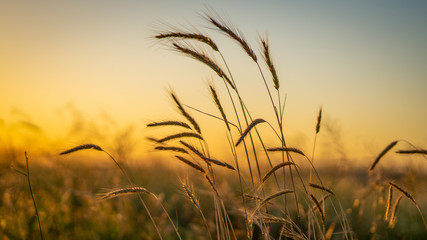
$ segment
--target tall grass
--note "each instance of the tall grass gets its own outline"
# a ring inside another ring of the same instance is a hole
[[[43,240],[40,218],[50,222],[44,226],[52,236],[60,237],[61,233],[55,232],[58,224],[55,220],[60,219],[70,237],[93,238],[93,233],[79,233],[76,228],[73,224],[90,215],[92,221],[101,220],[102,224],[97,225],[100,234],[99,238],[118,238],[119,227],[113,225],[123,216],[117,212],[127,210],[128,219],[136,219],[133,225],[121,225],[122,229],[129,228],[140,234],[120,235],[125,238],[195,239],[360,239],[386,235],[390,238],[398,223],[398,216],[405,214],[400,208],[411,209],[414,205],[427,233],[427,226],[417,196],[413,193],[414,187],[407,188],[401,179],[388,176],[381,166],[392,149],[404,141],[411,149],[396,150],[397,155],[419,155],[427,159],[427,150],[416,147],[404,140],[393,141],[375,158],[368,171],[355,169],[333,179],[332,174],[337,174],[336,169],[319,169],[314,164],[316,144],[322,121],[322,106],[317,115],[317,121],[313,128],[314,139],[311,156],[287,141],[284,134],[285,97],[272,55],[268,37],[260,35],[258,40],[260,53],[256,53],[238,29],[224,21],[210,9],[201,15],[208,25],[206,31],[219,31],[242,49],[242,57],[248,58],[259,73],[257,80],[262,82],[265,89],[260,89],[265,95],[274,114],[273,119],[253,117],[259,115],[250,111],[241,91],[243,82],[235,78],[230,64],[224,56],[221,46],[211,37],[199,30],[192,32],[174,29],[157,33],[154,38],[170,46],[171,50],[195,60],[214,72],[224,87],[225,95],[219,93],[213,82],[209,83],[209,93],[217,109],[215,113],[195,108],[192,103],[184,103],[174,91],[170,89],[170,99],[181,115],[180,119],[156,121],[147,124],[147,128],[160,128],[169,130],[166,135],[156,135],[148,138],[156,151],[170,152],[172,160],[186,168],[189,176],[186,180],[171,180],[181,192],[181,196],[166,190],[160,194],[155,194],[149,185],[139,186],[138,182],[144,177],[140,168],[130,169],[97,144],[83,144],[64,151],[59,155],[68,155],[84,150],[94,150],[106,153],[127,180],[127,186],[110,189],[96,198],[72,189],[56,199],[59,204],[46,214],[39,214],[31,185],[28,158],[25,153],[26,172],[16,170],[26,176],[36,214],[40,236]],[[222,132],[227,138],[231,157],[218,160],[218,154],[210,151],[210,140],[205,134],[205,130],[193,113],[200,113],[217,120],[224,127],[216,130],[218,134]],[[0,220],[0,236],[6,238],[29,238],[30,234],[21,234],[19,230],[5,228],[11,221],[16,227],[24,217],[9,218],[6,214]],[[163,179],[159,180],[160,171],[178,171],[154,166],[148,169],[152,183],[163,184],[170,188],[170,183]],[[0,208],[5,211],[16,213],[9,191],[3,191]],[[83,174],[87,185],[89,181],[114,176],[105,169],[96,175],[88,170]],[[137,195],[139,202],[127,204],[110,203],[128,195]],[[174,196],[169,198],[176,211],[176,216],[168,214],[173,210],[164,205],[164,193]],[[105,208],[98,216],[91,213],[98,203]],[[354,205],[344,208],[339,197],[343,196]],[[39,182],[55,177],[41,171]],[[54,202],[45,197],[42,205],[46,210]],[[53,195],[50,184],[46,184],[45,196]],[[329,184],[333,181],[345,183],[345,187]],[[190,203],[190,208],[176,198],[179,197]],[[261,131],[262,127],[269,127],[269,133]],[[397,238],[407,235],[408,231],[398,234]],[[363,182],[363,187],[355,186],[355,182]],[[81,212],[76,211],[79,207],[88,207]],[[32,228],[32,222],[28,221],[29,232]],[[73,169],[80,174],[80,166]],[[115,234],[110,235],[104,231],[110,231]],[[70,204],[65,208],[63,201]],[[61,174],[51,170],[51,174]],[[405,202],[412,205],[404,206]],[[155,203],[147,204],[151,200]]]
[[[224,133],[227,137],[234,162],[229,162],[217,160],[213,161],[208,145],[208,141],[203,135],[202,130],[190,111],[194,110],[191,103],[182,104],[173,90],[169,93],[180,113],[191,128],[191,132],[179,133],[153,138],[156,150],[174,150],[177,158],[201,174],[206,184],[212,190],[213,208],[216,214],[215,225],[217,239],[269,239],[293,236],[302,239],[326,239],[326,231],[331,225],[338,226],[332,234],[343,239],[352,239],[353,235],[347,218],[339,202],[330,191],[314,192],[309,188],[314,186],[322,190],[327,190],[312,164],[312,160],[296,147],[288,147],[285,137],[283,124],[285,99],[281,95],[280,81],[271,54],[271,49],[267,37],[260,36],[259,40],[262,58],[258,56],[240,31],[223,20],[211,10],[203,13],[203,19],[211,26],[207,28],[217,30],[239,45],[245,53],[243,56],[249,57],[259,72],[259,78],[264,84],[267,95],[274,113],[275,119],[269,120],[258,118],[253,118],[240,92],[239,81],[235,79],[221,48],[214,39],[198,30],[194,32],[182,31],[174,29],[158,33],[154,37],[166,44],[174,51],[191,58],[213,70],[225,87],[229,99],[219,99],[217,91],[213,84],[208,84],[211,96],[218,109],[218,113],[207,113],[201,109],[196,110],[224,122]],[[221,170],[237,177],[239,185],[238,189],[233,189],[240,199],[227,202],[220,188],[221,180],[216,173]],[[266,148],[265,134],[257,128],[262,124],[267,124],[273,131],[278,139],[269,144],[278,147]],[[239,218],[246,225],[245,234],[236,236],[233,223],[230,219],[230,212],[232,218]],[[294,160],[301,157],[309,163],[311,173],[308,179],[302,174],[301,164]],[[321,113],[320,109],[315,130],[316,138],[320,129]],[[149,123],[148,127],[167,127],[171,125],[159,123]],[[222,106],[224,103],[232,106],[233,112],[226,112]],[[281,162],[273,167],[273,160],[279,158]],[[164,122],[181,122],[181,120],[173,119]],[[263,59],[266,67],[262,67],[259,59]],[[271,81],[275,89],[271,89],[267,81]],[[322,208],[318,200],[324,197]],[[214,61],[216,55],[220,58],[221,62]],[[330,211],[326,212],[325,204],[329,205]],[[271,221],[271,219],[281,219],[284,221]],[[236,124],[228,119],[236,119]]]

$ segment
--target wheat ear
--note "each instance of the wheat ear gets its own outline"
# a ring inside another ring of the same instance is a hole
[[[269,196],[260,202],[259,207],[258,205],[258,209],[261,208],[261,207],[272,199],[285,194],[291,193],[295,192],[294,191],[287,189],[280,191],[273,194]]]
[[[177,43],[173,43],[174,48],[179,52],[183,53],[203,63],[208,66],[214,71],[216,72],[218,76],[222,78],[234,89],[235,89],[235,87],[229,78],[217,64],[210,58],[204,53],[198,52],[193,49],[187,48]]]
[[[393,188],[390,184],[388,194],[388,196],[386,209],[385,216],[385,220],[388,220],[390,213],[391,206],[392,202],[393,192]]]
[[[292,165],[293,165],[295,164],[289,161],[287,162],[285,162],[278,164],[271,169],[264,177],[262,180],[262,182],[264,182],[276,171],[281,168],[285,166]]]
[[[111,191],[104,194],[99,198],[102,199],[109,199],[124,195],[133,194],[146,193],[150,193],[148,190],[142,187],[130,187],[128,188],[122,188]]]
[[[278,147],[274,148],[268,148],[267,151],[273,151],[271,152],[277,151],[288,152],[292,152],[297,153],[303,156],[306,156],[302,151],[296,148],[288,147]]]
[[[323,224],[325,221],[325,214],[319,202],[314,196],[313,194],[310,194],[310,197],[311,199],[315,205],[319,213],[319,214],[321,217]]]
[[[389,226],[390,228],[394,228],[394,227],[396,220],[397,209],[400,202],[403,196],[404,195],[400,195],[398,199],[396,200],[394,205],[393,208],[390,219],[389,220]]]
[[[220,20],[216,20],[212,15],[213,14],[205,13],[204,18],[209,22],[221,31],[240,44],[240,45],[249,56],[256,62],[257,62],[257,58],[254,52],[245,39],[241,36],[242,34],[238,31],[231,28],[226,25],[223,20],[222,20],[218,17],[216,17]]]
[[[396,151],[396,153],[401,154],[426,154],[427,156],[427,150],[425,149],[416,149],[414,150],[400,150]]]
[[[179,152],[187,154],[188,152],[184,149],[179,147],[165,146],[159,146],[155,147],[156,150],[163,151],[170,151]]]
[[[325,187],[312,183],[310,183],[309,186],[313,188],[319,189],[327,192],[333,195],[335,195],[331,190]]]
[[[263,39],[260,35],[260,41],[262,46],[263,52],[263,56],[267,66],[268,66],[269,69],[272,76],[273,81],[275,89],[278,90],[280,86],[277,74],[275,67],[271,58],[270,50],[269,49],[268,38],[267,36]]]
[[[100,146],[93,144],[83,144],[78,146],[77,146],[73,148],[67,150],[60,153],[60,155],[64,155],[72,153],[78,151],[88,149],[92,149],[100,151],[104,151]]]
[[[251,130],[252,129],[257,125],[261,123],[266,122],[265,120],[258,118],[260,119],[256,119],[251,122],[242,134],[240,138],[238,140],[235,145],[237,147],[243,140]]]
[[[182,162],[193,168],[202,173],[206,173],[204,169],[199,165],[192,162],[181,156],[177,155],[175,157]]]
[[[226,116],[223,108],[218,97],[215,87],[213,85],[209,85],[209,88],[215,103],[221,114],[228,130],[230,131],[229,122],[228,124],[227,118]]]
[[[416,206],[417,204],[415,200],[414,197],[401,187],[397,185],[392,182],[389,182],[389,185],[393,187],[397,190],[404,194],[407,198],[409,198]]]
[[[370,168],[370,171],[372,171],[382,157],[392,148],[398,143],[398,141],[394,141],[390,143],[378,156],[373,163]]]
[[[177,107],[181,113],[193,126],[196,131],[200,134],[201,134],[201,130],[199,126],[195,120],[183,107],[181,103],[176,95],[173,91],[170,91],[170,94],[173,100],[177,106]]]
[[[209,37],[205,35],[198,33],[189,33],[177,31],[178,32],[169,32],[161,33],[155,36],[155,38],[160,39],[176,38],[185,39],[190,39],[202,42],[210,46],[214,51],[218,51],[218,48],[214,41]]]
[[[186,123],[178,121],[163,121],[161,122],[155,122],[148,124],[147,123],[147,127],[151,127],[164,126],[180,126],[189,129],[191,129],[191,127]]]
[[[196,138],[202,140],[203,140],[203,138],[200,134],[192,132],[183,132],[181,133],[170,135],[158,140],[159,143],[161,143],[175,139],[186,138]]]

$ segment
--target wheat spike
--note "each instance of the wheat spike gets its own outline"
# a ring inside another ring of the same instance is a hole
[[[325,222],[325,215],[323,210],[318,200],[311,194],[310,195],[311,200],[315,203],[315,204],[323,223]]]
[[[393,192],[393,188],[390,184],[388,194],[387,206],[386,207],[385,220],[388,220],[388,218],[390,214],[390,210],[392,201]]]
[[[185,149],[177,147],[167,146],[159,146],[155,147],[156,150],[163,151],[171,151],[184,153],[188,153]]]
[[[215,102],[222,116],[228,130],[230,131],[229,122],[228,124],[227,118],[220,102],[217,94],[215,89],[213,85],[209,85],[210,91]]]
[[[259,206],[259,208],[272,199],[285,194],[291,193],[295,192],[294,191],[287,189],[280,191],[269,196],[262,201],[261,202]]]
[[[210,158],[206,158],[205,156],[204,160],[208,161],[216,165],[228,168],[228,169],[235,170],[235,168],[229,164],[228,163],[217,160]]]
[[[204,53],[202,53],[198,52],[193,49],[187,48],[177,43],[173,43],[173,47],[174,46],[176,50],[189,56],[203,63],[208,66],[214,71],[216,72],[218,76],[222,78],[234,89],[235,89],[234,85],[232,83],[229,78],[217,64],[210,58]]]
[[[402,188],[399,186],[391,182],[389,182],[389,185],[394,187],[396,189],[402,193],[408,198],[416,205],[417,205],[416,201],[415,200],[411,194],[410,194]]]
[[[238,140],[235,145],[237,147],[242,141],[251,130],[253,128],[257,125],[261,123],[266,122],[265,120],[258,118],[260,119],[256,119],[251,122]]]
[[[296,148],[288,147],[278,147],[274,148],[268,148],[267,151],[274,151],[272,152],[276,151],[291,152],[297,153],[303,156],[305,156],[305,154],[300,150]]]
[[[287,161],[289,162],[285,162],[278,164],[271,169],[264,177],[262,180],[262,182],[265,182],[269,177],[269,176],[279,169],[285,166],[292,165],[294,165],[294,163]]]
[[[335,195],[332,191],[322,186],[312,183],[310,183],[309,186],[313,188],[319,189],[327,192],[333,195]]]
[[[148,190],[142,187],[132,187],[130,188],[123,188],[111,191],[107,193],[106,193],[99,198],[103,199],[107,199],[114,198],[120,196],[129,194],[142,193],[150,193]]]
[[[238,42],[247,54],[256,62],[257,62],[257,58],[254,52],[247,42],[241,35],[237,30],[233,30],[224,23],[225,22],[218,17],[216,17],[220,20],[216,20],[212,15],[212,14],[205,13],[204,18],[205,16],[205,19],[231,38]]]
[[[199,41],[204,43],[210,46],[214,51],[218,51],[218,47],[217,46],[211,38],[205,35],[198,33],[190,33],[182,32],[176,31],[178,32],[169,32],[161,33],[155,36],[155,38],[159,39],[172,38],[191,39]]]
[[[416,149],[414,150],[400,150],[396,151],[396,153],[401,154],[426,154],[427,156],[427,150],[425,149]]]
[[[404,195],[400,195],[398,199],[395,202],[394,207],[393,205],[393,210],[391,211],[391,215],[389,220],[389,224],[390,228],[394,228],[394,226],[396,222],[396,217],[398,206],[403,196]]]
[[[317,119],[316,130],[316,134],[318,134],[320,130],[320,126],[322,117],[322,107],[320,107]]]
[[[197,197],[189,186],[183,182],[182,181],[182,185],[184,192],[190,201],[191,202],[196,206],[196,208],[200,209],[199,199]]]
[[[175,139],[184,138],[188,138],[188,137],[192,138],[196,138],[202,140],[203,140],[203,137],[199,134],[191,132],[183,132],[181,133],[170,135],[158,140],[161,143]]]
[[[248,199],[255,200],[261,202],[263,199],[259,197],[253,195],[247,194],[246,193],[242,195],[244,196],[244,197]]]
[[[205,161],[208,165],[212,165],[209,163],[212,163],[216,165],[221,166],[228,168],[232,170],[235,170],[235,168],[228,164],[224,162],[210,158],[207,157],[194,147],[191,145],[183,141],[180,141],[180,143],[186,147],[191,151],[194,153],[199,157]]]
[[[278,78],[275,67],[272,61],[270,53],[268,41],[268,37],[266,36],[264,40],[260,35],[260,39],[261,43],[263,49],[264,59],[266,63],[269,68],[270,72],[271,73],[275,89],[278,90],[279,88],[280,87]]]
[[[163,121],[161,122],[155,122],[148,124],[147,123],[147,127],[151,127],[164,126],[180,126],[189,129],[191,129],[191,127],[186,123],[178,121]]]
[[[394,141],[390,143],[378,156],[375,160],[370,168],[370,171],[372,171],[382,157],[392,148],[398,143],[398,141]]]
[[[199,126],[192,116],[184,109],[181,103],[174,92],[172,90],[170,93],[172,98],[176,104],[178,109],[179,109],[181,113],[193,126],[196,131],[200,134],[201,134],[201,130]]]
[[[180,143],[186,147],[192,152],[202,159],[206,161],[205,162],[209,165],[210,165],[209,161],[206,160],[207,156],[206,158],[198,149],[191,145],[183,141],[180,141]]]
[[[73,148],[67,150],[60,153],[60,155],[64,155],[72,153],[78,151],[88,149],[94,149],[100,151],[104,151],[100,146],[93,144],[83,144],[78,146],[77,146]]]
[[[176,155],[175,157],[179,160],[193,168],[202,173],[205,173],[205,171],[202,167],[197,164],[194,163],[189,160],[188,160],[183,157]]]

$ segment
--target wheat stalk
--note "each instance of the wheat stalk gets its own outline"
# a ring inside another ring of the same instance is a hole
[[[394,141],[392,142],[387,146],[386,147],[378,156],[373,163],[370,168],[370,171],[372,171],[382,157],[392,148],[398,143],[398,141]]]
[[[44,238],[42,233],[42,229],[39,215],[38,210],[34,196],[32,189],[30,178],[29,162],[27,154],[27,152],[25,152],[26,166],[26,175],[29,188],[30,194],[32,198],[33,203],[35,210],[37,220],[40,234],[40,238],[43,240]]]
[[[218,196],[219,198],[219,193],[217,189],[214,184],[210,178],[206,173],[204,176],[212,190],[215,192],[216,196]]]

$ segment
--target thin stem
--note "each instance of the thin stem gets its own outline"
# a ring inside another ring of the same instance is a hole
[[[142,198],[140,194],[138,194],[140,201],[147,213],[160,239],[162,240],[163,238],[149,210]],[[121,171],[123,175],[127,178],[128,182],[130,183],[132,187],[135,187],[135,185],[128,174],[127,174],[121,166],[115,159],[113,156],[104,150],[101,150],[104,152],[109,156],[118,167]],[[164,208],[163,208],[165,211],[171,222],[171,223],[175,230],[180,240],[181,238],[175,226],[171,220],[168,214]]]
[[[27,154],[25,151],[26,165],[27,174],[26,174],[29,187],[29,189],[32,199],[35,209],[36,216],[38,223],[40,234],[40,236],[42,240],[44,239],[43,237],[41,225],[40,220],[36,203],[32,189],[31,185],[30,176],[29,166]]]

